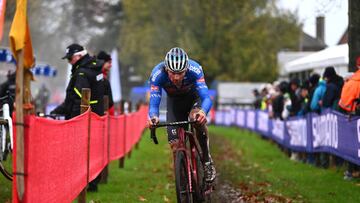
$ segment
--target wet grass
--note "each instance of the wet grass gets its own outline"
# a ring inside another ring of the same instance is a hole
[[[11,192],[12,182],[7,179],[0,173],[0,202],[11,202]],[[12,160],[10,155],[9,157],[8,155],[8,160],[7,158],[6,162],[3,162],[5,168],[7,169],[11,169]]]
[[[125,168],[121,169],[120,170],[118,161],[111,162],[109,176],[107,184],[99,184],[99,191],[95,193],[87,193],[87,201],[102,202],[149,202],[175,202],[175,188],[173,175],[172,162],[170,154],[170,149],[167,143],[167,137],[165,137],[165,131],[159,129],[158,133],[159,145],[155,145],[150,138],[148,130],[144,135],[139,145],[139,149],[134,149],[131,154],[131,158],[127,158],[125,162]]]
[[[223,177],[231,181],[234,186],[239,188],[243,191],[244,195],[243,199],[249,201],[300,202],[360,202],[360,185],[359,180],[347,181],[343,181],[343,168],[339,169],[322,169],[300,162],[292,161],[279,149],[277,145],[268,140],[264,140],[258,135],[245,130],[240,130],[235,128],[215,127],[211,127],[210,132],[212,135],[211,144],[218,169]]]

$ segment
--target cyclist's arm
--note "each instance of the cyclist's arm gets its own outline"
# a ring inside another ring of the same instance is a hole
[[[212,104],[212,102],[208,92],[208,88],[205,82],[204,75],[202,74],[198,77],[195,84],[196,84],[196,89],[201,100],[202,104],[202,109],[206,114],[210,111]]]
[[[155,116],[155,117],[159,117],[159,108],[161,100],[162,90],[160,74],[161,74],[161,70],[156,68],[155,68],[150,77],[150,92],[149,111],[149,117],[151,118]]]

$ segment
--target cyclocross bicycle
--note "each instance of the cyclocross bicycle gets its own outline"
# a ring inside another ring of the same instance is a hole
[[[193,202],[204,202],[202,201],[210,202],[210,193],[212,192],[213,188],[212,184],[205,181],[204,169],[205,163],[198,143],[196,138],[194,129],[193,125],[196,121],[182,121],[176,122],[160,123],[151,128],[151,137],[156,145],[158,142],[156,135],[156,128],[170,126],[179,126],[178,130],[179,142],[178,148],[176,149],[175,164],[174,171],[175,169],[175,182],[176,186],[177,202],[184,202],[188,203]],[[190,124],[190,131],[186,131],[184,127]]]
[[[13,180],[12,169],[12,161],[13,161],[12,157],[13,141],[13,134],[12,119],[10,115],[10,108],[8,103],[12,103],[10,102],[5,102],[2,107],[1,112],[2,110],[2,117],[0,117],[0,171],[7,179],[11,181]],[[0,101],[8,101],[10,96],[8,95],[3,97],[2,98],[1,96]]]

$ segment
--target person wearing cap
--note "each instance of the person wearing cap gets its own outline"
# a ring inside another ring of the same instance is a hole
[[[66,96],[65,101],[51,112],[51,114],[60,114],[65,115],[65,119],[70,119],[76,116],[80,115],[81,93],[82,88],[90,88],[91,92],[90,105],[92,111],[101,116],[104,115],[104,105],[103,98],[105,93],[104,91],[105,87],[104,83],[104,74],[102,73],[103,61],[98,60],[94,57],[91,57],[87,52],[85,48],[78,44],[72,44],[67,47],[65,56],[61,59],[67,59],[72,66],[71,73],[71,77],[68,85],[66,89]],[[97,191],[97,185],[100,180],[100,176],[99,176],[89,183],[88,191],[93,192]]]
[[[112,91],[110,83],[108,77],[110,69],[112,65],[112,59],[110,55],[104,51],[100,51],[97,56],[98,61],[99,60],[101,60],[104,62],[102,68],[102,72],[104,76],[105,95],[108,95],[109,101],[109,111],[108,111],[110,115],[114,115],[114,104],[112,95]]]
[[[66,94],[65,101],[51,112],[51,114],[60,114],[65,116],[65,119],[70,119],[76,116],[80,115],[81,92],[83,88],[91,88],[91,96],[90,100],[91,110],[99,115],[104,115],[104,106],[103,102],[104,90],[104,77],[102,71],[102,62],[96,60],[96,58],[90,56],[84,48],[83,46],[74,43],[67,47],[65,55],[62,59],[67,59],[72,66],[71,73],[71,77],[68,85],[66,89]]]

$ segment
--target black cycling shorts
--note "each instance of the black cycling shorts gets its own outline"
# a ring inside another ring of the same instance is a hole
[[[167,96],[167,122],[183,121],[187,121],[190,111],[195,108],[201,108],[201,101],[198,95],[194,93],[192,94],[188,94],[183,96],[171,97]],[[173,142],[173,141],[178,139],[177,130],[180,127],[172,126],[168,126],[167,129],[168,139],[169,143]],[[187,130],[188,126],[182,126]]]

